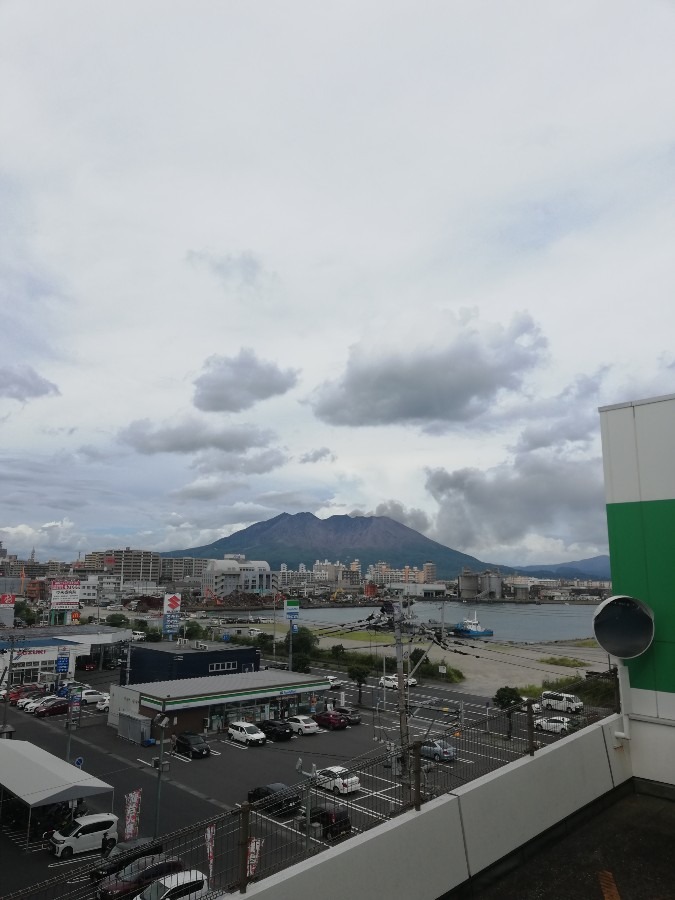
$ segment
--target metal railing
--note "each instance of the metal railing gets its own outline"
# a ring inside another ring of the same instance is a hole
[[[275,795],[269,801],[247,804],[150,842],[168,856],[180,858],[186,869],[196,869],[208,876],[213,897],[230,892],[245,893],[249,882],[260,880],[364,832],[411,809],[420,809],[423,804],[537,750],[616,711],[615,706],[588,706],[577,716],[560,711],[536,710],[531,699],[506,710],[494,710],[453,724],[405,747],[390,744],[346,766],[340,781],[350,785],[349,778],[358,777],[359,789],[342,793],[319,772]],[[82,900],[95,897],[97,883],[90,875],[91,868],[101,864],[100,858],[69,865],[68,874],[5,896],[3,900]],[[564,731],[548,731],[538,719],[566,718]]]

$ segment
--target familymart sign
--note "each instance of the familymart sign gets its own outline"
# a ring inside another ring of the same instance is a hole
[[[300,606],[300,602],[298,598],[285,598],[285,617],[290,620],[294,620],[299,618]]]

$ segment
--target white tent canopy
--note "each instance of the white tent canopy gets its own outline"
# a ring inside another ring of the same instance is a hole
[[[73,800],[113,790],[112,786],[86,773],[29,742],[4,739],[0,741],[0,784],[4,790],[9,791],[32,808],[52,803]]]

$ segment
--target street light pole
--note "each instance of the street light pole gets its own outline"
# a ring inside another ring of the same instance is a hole
[[[156,801],[153,837],[155,839],[159,836],[161,791],[164,762],[165,729],[169,721],[165,714],[165,703],[163,700],[162,705],[162,712],[154,717],[153,722],[160,728],[161,734],[161,738],[159,751],[157,780],[156,791]]]

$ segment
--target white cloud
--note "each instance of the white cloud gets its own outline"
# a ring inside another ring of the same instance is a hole
[[[73,0],[66,17],[60,4],[0,3],[0,293],[3,357],[0,382],[4,543],[10,553],[66,556],[112,543],[180,550],[284,511],[339,512],[381,510],[465,552],[496,562],[555,562],[606,549],[597,406],[675,390],[672,229],[675,128],[675,10],[669,4],[613,2],[495,6],[483,2],[421,6],[394,0],[383,18],[381,3],[228,5],[206,0],[199,13],[155,0],[110,8]]]

